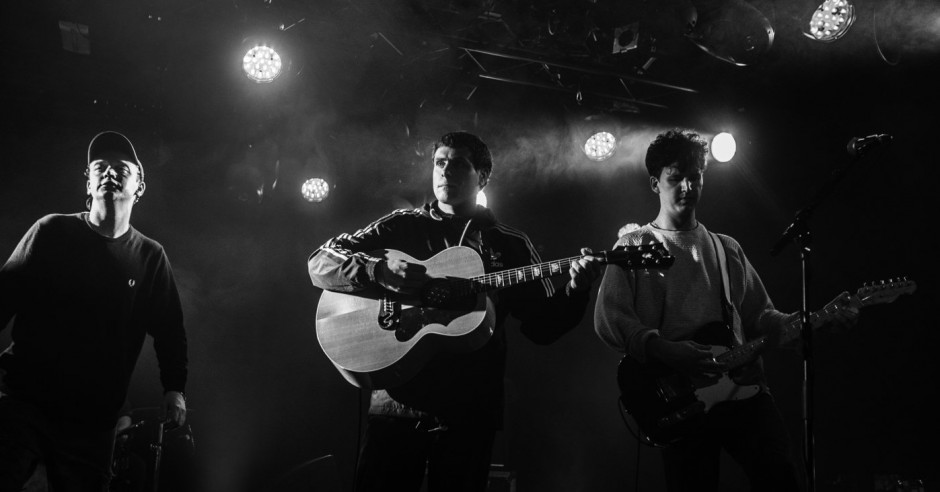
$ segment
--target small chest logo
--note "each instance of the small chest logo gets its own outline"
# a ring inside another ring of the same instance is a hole
[[[128,282],[128,286],[132,288],[136,285],[136,281],[133,279],[129,279]]]
[[[489,254],[490,258],[490,266],[493,268],[501,268],[505,265],[500,261],[502,254],[501,252],[497,252],[490,250]]]

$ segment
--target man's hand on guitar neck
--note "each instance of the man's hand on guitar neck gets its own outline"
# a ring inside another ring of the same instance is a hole
[[[581,254],[583,257],[571,263],[569,271],[570,279],[567,286],[570,291],[577,292],[584,292],[588,290],[596,279],[600,277],[603,268],[603,264],[600,258],[598,258],[590,255],[594,252],[589,248],[581,248]]]
[[[669,341],[657,335],[649,339],[646,344],[647,356],[655,358],[678,372],[686,375],[707,374],[717,374],[723,372],[725,368],[720,363],[716,361],[713,354],[710,350],[710,346],[701,344],[690,340],[676,341]]]
[[[427,274],[427,268],[423,265],[410,263],[401,259],[390,259],[386,260],[382,260],[376,265],[374,273],[375,281],[384,288],[392,292],[408,294],[417,294],[421,288],[430,278]]]
[[[854,328],[857,324],[860,313],[860,306],[857,300],[851,296],[849,292],[845,291],[840,294],[824,308],[829,325],[837,331],[842,332]]]
[[[829,327],[838,333],[846,332],[857,325],[861,306],[857,298],[844,291],[837,296],[822,309],[811,314],[811,323],[814,328]],[[767,333],[767,337],[770,347],[786,346],[799,340],[801,325],[800,312],[790,314],[780,328]]]

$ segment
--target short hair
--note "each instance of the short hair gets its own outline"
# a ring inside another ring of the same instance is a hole
[[[681,172],[686,172],[692,169],[697,169],[705,172],[707,165],[708,143],[698,134],[689,130],[671,129],[658,135],[648,147],[645,163],[650,176],[659,178],[663,169],[674,165],[678,167]]]
[[[489,177],[492,171],[493,164],[491,152],[486,144],[477,136],[467,132],[461,131],[444,134],[438,141],[433,144],[432,154],[436,152],[438,148],[445,146],[453,148],[465,148],[469,150],[471,154],[471,160],[475,170]]]

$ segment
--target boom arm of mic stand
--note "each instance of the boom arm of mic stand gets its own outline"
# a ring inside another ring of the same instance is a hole
[[[798,238],[804,234],[809,234],[807,222],[815,209],[831,192],[834,187],[845,175],[850,168],[858,161],[861,156],[857,156],[845,164],[834,170],[830,177],[819,189],[808,206],[798,211],[793,221],[788,226],[770,251],[771,256],[776,256],[792,240]]]
[[[811,215],[814,207],[808,207],[798,211],[793,221],[788,226],[770,251],[771,256],[776,256],[792,240],[803,236],[809,234],[807,222]]]

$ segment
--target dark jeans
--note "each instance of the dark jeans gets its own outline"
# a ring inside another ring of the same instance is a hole
[[[110,478],[110,465],[114,434],[113,430],[100,431],[66,426],[49,418],[38,407],[9,396],[0,397],[0,492],[19,491],[34,472],[40,460],[45,465],[49,487],[51,492],[107,492]]]
[[[419,491],[427,468],[428,488],[429,492],[484,492],[486,488],[495,431],[490,429],[470,428],[440,428],[434,423],[415,419],[370,415],[357,473],[357,492],[393,491],[398,492]]]
[[[773,491],[794,492],[801,490],[790,451],[790,440],[785,424],[772,396],[768,393],[761,393],[745,401],[723,403],[714,407],[706,417],[702,432],[663,450],[663,459],[667,488],[670,492],[703,491],[718,491],[720,452],[722,448],[741,465],[750,482],[751,490],[757,492]]]

